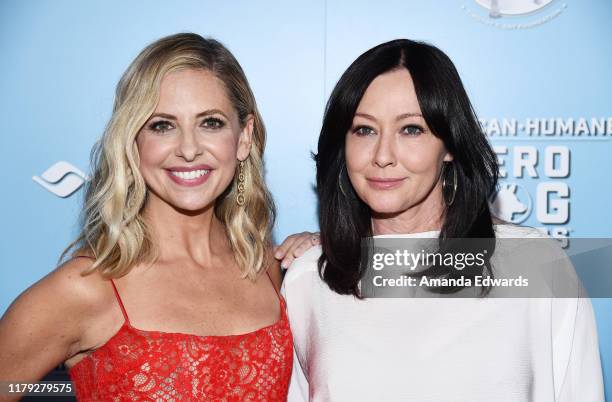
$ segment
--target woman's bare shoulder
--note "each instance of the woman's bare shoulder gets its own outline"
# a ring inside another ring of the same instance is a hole
[[[104,278],[96,272],[86,275],[82,274],[91,266],[92,260],[83,258],[71,258],[31,286],[15,299],[0,320],[0,378],[8,378],[1,375],[14,376],[29,380],[37,380],[54,366],[96,343],[101,335],[93,336],[92,329],[101,317],[110,317],[112,313],[111,309],[114,304],[110,302],[113,295],[112,289]]]
[[[113,296],[108,280],[104,279],[97,270],[85,275],[93,263],[93,258],[75,257],[66,261],[54,269],[47,275],[27,289],[17,300],[24,298],[30,306],[44,305],[46,303],[52,303],[60,313],[77,314],[85,321],[89,315],[95,315],[108,306],[109,297]]]

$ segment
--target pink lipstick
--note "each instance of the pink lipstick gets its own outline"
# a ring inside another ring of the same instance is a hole
[[[393,189],[399,187],[406,178],[382,178],[375,177],[371,178],[366,178],[369,185],[373,188],[379,190],[388,190]]]
[[[180,166],[167,168],[166,171],[171,180],[180,185],[190,187],[201,185],[208,180],[213,169],[207,165],[197,165],[195,166]]]

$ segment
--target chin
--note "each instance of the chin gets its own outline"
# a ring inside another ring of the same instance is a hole
[[[208,200],[177,200],[176,202],[172,202],[171,205],[178,210],[186,212],[198,212],[203,210],[210,206],[211,202]]]
[[[399,214],[405,211],[405,208],[400,203],[396,202],[380,202],[383,200],[379,200],[368,204],[373,214],[384,215],[394,215]]]

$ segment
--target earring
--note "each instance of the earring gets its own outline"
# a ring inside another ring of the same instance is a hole
[[[236,201],[239,206],[243,206],[245,203],[245,181],[244,166],[244,162],[240,160],[239,167],[238,179],[237,190],[237,194]]]
[[[458,185],[457,173],[456,168],[453,162],[446,162],[443,169],[443,178],[442,189],[444,201],[448,207],[453,204],[456,194]],[[451,186],[446,180],[447,176],[447,172],[448,166],[452,166],[453,174],[453,183]],[[450,190],[450,197],[448,194]]]

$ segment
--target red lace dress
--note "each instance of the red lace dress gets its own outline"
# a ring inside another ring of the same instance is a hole
[[[286,401],[293,359],[292,338],[285,308],[285,300],[279,295],[282,316],[276,323],[246,334],[222,336],[200,336],[187,334],[140,330],[131,326],[128,316],[115,285],[111,280],[114,291],[125,319],[124,325],[105,344],[75,364],[69,371],[79,401]]]

